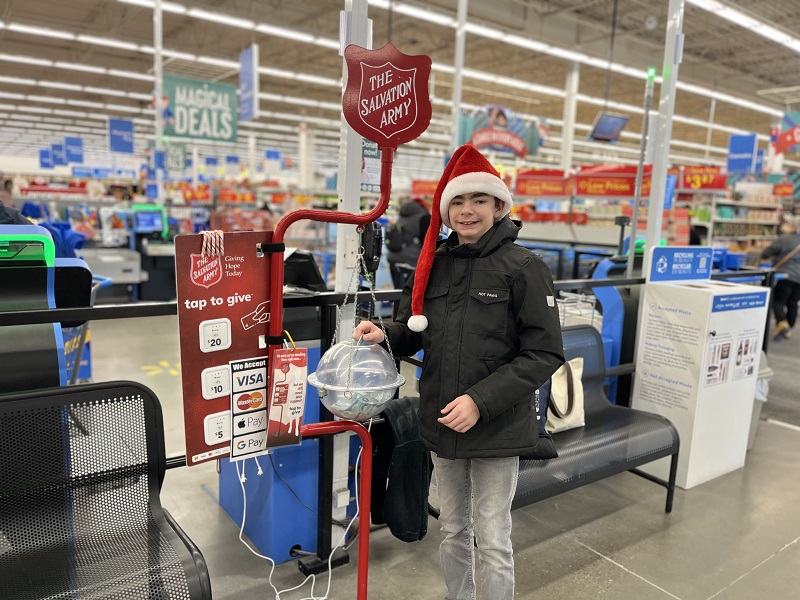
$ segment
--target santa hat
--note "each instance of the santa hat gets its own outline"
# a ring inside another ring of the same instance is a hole
[[[408,326],[412,331],[419,332],[424,331],[428,324],[427,319],[422,313],[424,298],[436,247],[438,236],[442,223],[451,228],[448,209],[451,200],[457,196],[481,192],[491,195],[503,202],[501,218],[509,213],[514,201],[510,192],[498,173],[485,157],[473,146],[466,144],[455,150],[435,190],[431,212],[431,223],[427,231],[417,264],[412,295],[412,315],[409,319]]]

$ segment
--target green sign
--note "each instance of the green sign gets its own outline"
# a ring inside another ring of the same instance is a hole
[[[235,142],[237,138],[238,118],[238,100],[236,86],[168,75],[165,75],[163,81],[163,97],[159,107],[163,110],[164,136],[230,142]]]

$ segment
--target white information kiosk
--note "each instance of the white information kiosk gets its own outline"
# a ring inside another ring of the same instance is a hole
[[[643,296],[632,407],[666,416],[678,429],[681,444],[676,483],[680,488],[687,489],[744,466],[762,343],[769,302],[769,290],[754,286],[709,280],[713,249],[693,247],[656,247],[651,250],[651,267]],[[657,476],[667,478],[669,464],[665,459],[641,468]]]

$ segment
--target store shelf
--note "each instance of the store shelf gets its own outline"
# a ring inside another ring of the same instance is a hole
[[[761,225],[780,225],[780,221],[776,220],[755,220],[744,218],[727,218],[715,217],[714,222],[717,223],[739,223]]]
[[[732,206],[752,208],[775,209],[783,208],[780,203],[768,203],[750,202],[730,200],[717,200],[716,205]]]
[[[713,241],[724,240],[738,240],[745,239],[754,240],[773,239],[776,237],[773,235],[749,235],[746,234],[742,235],[716,235],[713,237]]]

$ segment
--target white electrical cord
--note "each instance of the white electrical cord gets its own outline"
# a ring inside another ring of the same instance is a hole
[[[252,554],[269,562],[271,566],[268,579],[268,583],[275,593],[275,600],[281,600],[281,595],[298,589],[304,586],[310,579],[312,583],[311,588],[311,595],[300,600],[327,600],[329,595],[332,581],[332,559],[336,549],[340,546],[344,547],[347,536],[354,522],[358,519],[360,512],[360,507],[358,491],[358,471],[363,449],[363,444],[356,459],[354,473],[356,512],[348,524],[340,539],[333,547],[328,559],[328,580],[325,595],[321,597],[314,596],[314,589],[316,582],[316,576],[312,574],[308,576],[297,586],[279,591],[273,583],[272,578],[276,565],[275,561],[271,558],[261,554],[251,547],[243,538],[243,533],[245,525],[247,505],[245,486],[246,478],[244,472],[244,468],[240,471],[240,461],[235,461],[235,466],[243,497],[243,508],[242,521],[239,533],[239,539]],[[258,475],[262,476],[263,472],[256,456],[254,459],[258,468]],[[367,430],[371,432],[372,419],[369,419]],[[241,461],[243,466],[247,459]]]

